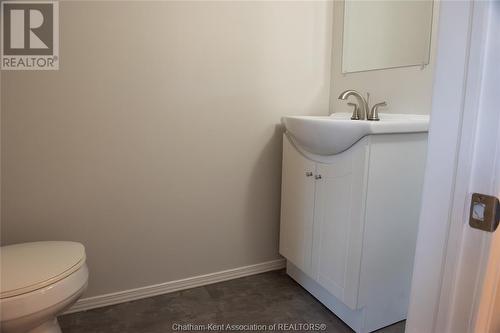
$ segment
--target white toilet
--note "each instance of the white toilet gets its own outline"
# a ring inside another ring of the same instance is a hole
[[[72,242],[49,241],[51,242],[39,242],[25,243],[0,247],[0,332],[5,333],[61,333],[56,317],[76,302],[86,288],[88,279],[85,250],[83,244]]]

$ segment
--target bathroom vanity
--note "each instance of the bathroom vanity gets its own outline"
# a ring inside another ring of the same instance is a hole
[[[284,117],[282,122],[286,128],[283,140],[282,192],[280,238],[280,252],[287,260],[287,273],[357,332],[370,332],[405,319],[407,313],[420,206],[421,189],[423,182],[427,140],[428,116],[382,114],[379,122],[351,121],[348,114],[334,114],[329,117]]]

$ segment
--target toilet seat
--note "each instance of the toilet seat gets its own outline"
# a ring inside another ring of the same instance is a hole
[[[48,310],[50,311],[55,306],[62,308],[66,308],[66,304],[71,304],[82,294],[86,287],[88,279],[88,269],[85,263],[80,268],[65,278],[45,287],[26,293],[6,298],[0,299],[0,306],[2,310],[0,314],[1,321],[6,322],[35,315]]]
[[[81,296],[86,288],[88,281],[88,269],[86,263],[85,250],[82,244],[71,242],[36,242],[5,246],[0,248],[0,309],[0,331],[7,333],[43,332],[60,333],[61,331],[57,321],[57,317],[76,302]]]
[[[54,241],[52,242],[37,242],[11,245],[2,247],[0,253],[0,272],[1,276],[0,291],[0,299],[4,300],[8,298],[14,297],[25,294],[53,285],[69,276],[80,269],[86,263],[85,250],[82,244],[71,242],[64,242]]]

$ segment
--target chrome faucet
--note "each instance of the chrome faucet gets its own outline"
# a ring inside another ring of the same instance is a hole
[[[358,92],[354,90],[347,90],[345,91],[339,95],[338,99],[343,100],[347,100],[348,96],[353,96],[357,99],[359,107],[355,107],[351,119],[356,120],[361,120],[368,119],[369,113],[369,109],[368,104],[369,94],[367,94],[367,99],[366,99]]]

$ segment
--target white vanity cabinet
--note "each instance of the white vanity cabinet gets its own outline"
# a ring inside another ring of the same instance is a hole
[[[427,133],[372,135],[366,136],[341,154],[326,156],[316,155],[300,149],[285,133],[283,143],[283,154],[282,195],[280,237],[280,252],[287,260],[287,272],[357,332],[369,332],[405,319],[408,305],[422,183],[424,171]]]

